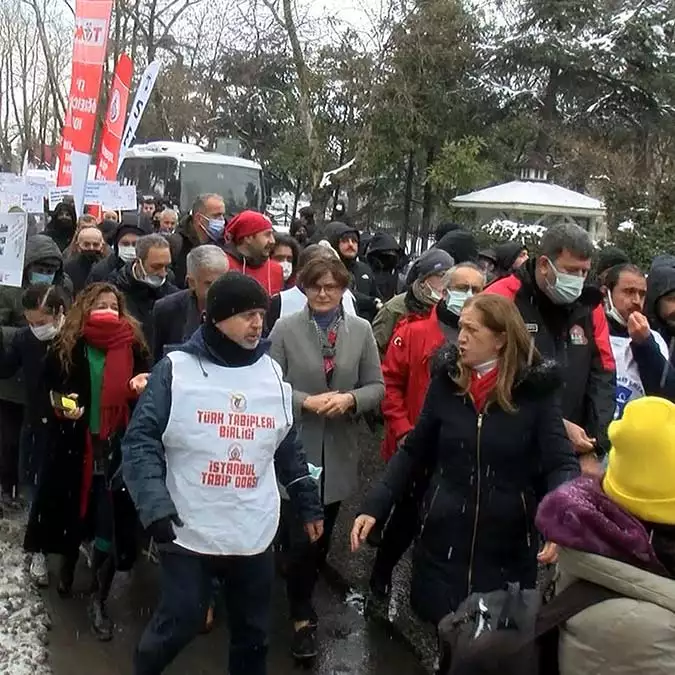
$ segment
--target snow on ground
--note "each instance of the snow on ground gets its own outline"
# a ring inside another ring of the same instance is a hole
[[[21,540],[25,523],[20,519],[5,519],[0,520],[0,675],[51,675],[52,671],[48,663],[47,643],[50,620],[43,602],[38,591],[31,581],[28,572],[27,557],[21,546]]]

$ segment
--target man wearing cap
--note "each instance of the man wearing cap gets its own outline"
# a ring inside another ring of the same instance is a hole
[[[122,446],[124,478],[144,526],[160,548],[162,594],[160,602],[137,647],[133,675],[159,675],[202,629],[210,599],[213,578],[221,579],[225,593],[230,636],[229,675],[265,675],[274,566],[272,546],[279,520],[280,500],[277,478],[301,515],[309,541],[316,541],[323,532],[323,515],[317,484],[310,476],[304,452],[293,423],[292,388],[283,381],[281,368],[268,354],[269,343],[260,339],[269,297],[256,281],[234,271],[219,278],[208,290],[205,322],[186,344],[157,363],[134,412]]]
[[[225,236],[227,243],[225,250],[229,260],[229,270],[239,271],[259,282],[271,297],[279,293],[284,289],[283,271],[280,264],[270,258],[275,243],[273,228],[271,220],[261,213],[251,210],[245,210],[233,218],[228,224],[225,230]]]
[[[454,262],[452,257],[444,250],[432,248],[417,259],[410,268],[406,282],[409,288],[406,292],[395,296],[382,307],[376,316],[373,325],[373,330],[380,353],[384,355],[390,340],[398,323],[405,317],[414,320],[426,318],[430,315],[432,309],[443,296],[447,282],[445,273],[453,267]]]
[[[87,279],[87,284],[103,281],[106,281],[111,274],[122,269],[126,264],[136,259],[136,240],[147,233],[140,228],[137,214],[124,214],[122,223],[117,226],[112,243],[113,253],[93,265]]]

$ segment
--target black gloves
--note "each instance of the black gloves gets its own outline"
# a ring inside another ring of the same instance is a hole
[[[150,524],[147,528],[147,532],[157,544],[168,544],[175,540],[176,536],[174,528],[174,524],[178,527],[182,527],[183,523],[176,513],[173,515],[164,517]]]

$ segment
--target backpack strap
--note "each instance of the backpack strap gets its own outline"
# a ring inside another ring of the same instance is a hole
[[[595,605],[610,599],[625,597],[621,594],[591,582],[583,580],[577,580],[556,596],[548,603],[542,606],[538,614],[535,626],[535,639],[540,637],[552,630],[559,627],[568,620],[579,613]]]
[[[534,639],[538,647],[538,674],[543,675],[559,675],[558,651],[559,643],[559,629],[565,622],[586,609],[605,601],[626,596],[601,586],[584,580],[577,580],[540,609],[535,626]]]

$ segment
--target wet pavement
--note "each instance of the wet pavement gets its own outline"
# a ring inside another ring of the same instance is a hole
[[[110,613],[117,625],[114,641],[100,644],[91,634],[87,625],[85,591],[89,577],[87,567],[81,563],[77,573],[73,598],[62,600],[56,592],[54,584],[42,594],[52,618],[52,628],[49,634],[50,661],[55,675],[76,675],[80,673],[94,673],[98,675],[130,675],[133,650],[149,618],[158,594],[158,569],[153,563],[144,560],[131,575],[122,575],[114,584],[109,605]],[[390,636],[382,623],[367,620],[322,580],[317,587],[316,605],[320,619],[319,632],[321,653],[313,668],[309,670],[296,666],[288,653],[291,628],[286,617],[286,604],[281,581],[275,585],[273,626],[269,662],[269,675],[286,675],[309,672],[319,675],[419,675],[425,672],[410,651]],[[227,632],[222,620],[218,621],[211,634],[198,637],[166,671],[166,675],[221,675],[226,672],[227,654]]]

